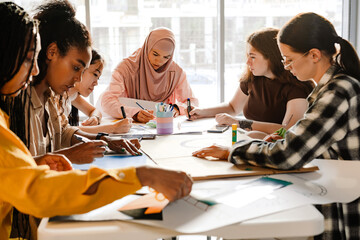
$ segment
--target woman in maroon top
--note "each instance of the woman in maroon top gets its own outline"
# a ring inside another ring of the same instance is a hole
[[[240,81],[240,86],[237,90],[232,100],[228,103],[222,103],[221,105],[209,108],[194,108],[190,113],[192,119],[215,116],[218,123],[230,125],[236,122],[240,128],[252,131],[250,136],[258,138],[262,138],[268,134],[272,133],[282,127],[288,128],[295,124],[302,117],[307,107],[306,97],[309,95],[313,88],[314,84],[310,81],[304,82],[300,82],[289,72],[285,70],[281,61],[282,57],[277,45],[276,38],[279,29],[268,28],[254,32],[247,38],[247,63],[248,67]],[[242,112],[247,119],[239,120],[234,116]]]

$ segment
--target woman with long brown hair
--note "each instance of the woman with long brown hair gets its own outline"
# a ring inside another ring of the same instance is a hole
[[[238,127],[248,130],[254,130],[263,132],[252,136],[261,138],[277,130],[283,126],[290,127],[302,118],[307,106],[306,98],[313,89],[313,82],[300,82],[289,72],[284,69],[281,60],[281,54],[277,45],[276,36],[279,30],[272,28],[267,28],[255,32],[250,35],[247,40],[247,61],[246,63],[248,67],[240,80],[240,85],[233,98],[229,103],[224,103],[218,106],[204,109],[197,108],[193,109],[190,113],[192,119],[215,116],[218,123],[230,125],[234,123],[238,123]],[[239,120],[233,116],[242,112],[247,119]]]
[[[311,79],[318,84],[307,100],[309,105],[302,119],[286,132],[284,139],[273,142],[254,140],[245,140],[237,142],[232,149],[220,146],[212,146],[193,153],[196,157],[205,157],[210,156],[228,160],[235,164],[246,162],[252,164],[278,169],[298,169],[316,158],[359,161],[360,157],[360,71],[360,63],[358,55],[351,44],[337,34],[333,25],[325,18],[314,13],[302,13],[290,20],[281,30],[278,35],[278,44],[283,57],[284,68],[287,69],[301,81]],[[317,206],[324,216],[325,220],[325,232],[314,239],[360,239],[360,197],[352,202],[348,203],[335,203]],[[276,139],[276,136],[270,136],[269,140]]]

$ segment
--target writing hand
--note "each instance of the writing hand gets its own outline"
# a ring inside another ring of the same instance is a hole
[[[109,127],[111,128],[106,132],[117,134],[121,133],[125,133],[129,132],[130,129],[132,124],[132,119],[128,118],[120,120],[119,120],[110,124]]]
[[[224,146],[216,145],[211,145],[213,146],[203,148],[199,150],[192,153],[193,156],[201,158],[211,157],[216,158],[222,160],[227,160],[230,153],[230,148]]]
[[[189,114],[191,115],[191,119],[199,119],[205,117],[203,113],[203,109],[198,108],[194,107],[192,107],[192,109]]]
[[[49,166],[51,170],[62,171],[72,170],[72,166],[71,163],[67,157],[60,154],[48,153],[42,156],[34,157],[35,162],[36,160],[37,165],[47,165]]]
[[[141,146],[138,140],[139,139],[130,139],[132,140],[124,139],[118,139],[107,136],[106,135],[105,140],[108,144],[108,147],[112,150],[116,152],[122,153],[124,149],[130,153],[132,155],[141,155],[140,148]]]
[[[72,146],[71,147],[62,149],[56,152],[64,155],[73,163],[79,164],[90,163],[94,161],[94,158],[99,158],[104,156],[106,142],[105,142],[101,140],[93,140],[95,141],[91,141],[84,143],[79,143]]]
[[[191,178],[184,172],[180,171],[175,171],[158,168],[144,167],[139,167],[136,169],[136,173],[140,181],[143,186],[148,186],[154,189],[158,192],[163,194],[169,201],[174,201],[182,198],[190,194],[192,187],[193,182]]]
[[[135,115],[137,115],[135,120],[142,123],[146,123],[151,120],[155,118],[154,114],[153,116],[153,111],[151,110],[141,110]]]

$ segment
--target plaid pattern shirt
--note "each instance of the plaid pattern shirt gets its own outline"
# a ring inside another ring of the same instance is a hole
[[[316,158],[347,160],[360,160],[360,81],[344,74],[339,73],[338,68],[332,66],[323,76],[317,86],[308,98],[309,106],[303,118],[301,119],[291,128],[287,132],[284,139],[272,143],[259,140],[248,140],[240,141],[235,144],[229,156],[229,161],[235,164],[245,162],[256,165],[279,169],[297,169]],[[323,214],[325,218],[325,229],[324,233],[316,237],[316,239],[360,239],[360,198],[350,203],[344,204],[339,203],[317,206]]]

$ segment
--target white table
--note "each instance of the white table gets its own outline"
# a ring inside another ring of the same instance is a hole
[[[265,216],[254,219],[204,232],[192,233],[190,235],[197,235],[216,236],[229,239],[248,238],[248,239],[255,238],[295,238],[313,236],[321,233],[324,228],[324,220],[322,215],[316,208],[311,205],[304,206]],[[150,239],[167,238],[179,235],[187,235],[173,230],[122,221],[84,222],[48,222],[49,218],[44,218],[41,223],[38,230],[38,240],[83,240],[96,240],[100,239],[104,240],[121,239],[143,239],[145,240]],[[230,136],[231,131],[224,134],[226,142],[231,140]],[[160,137],[157,141],[162,141]]]
[[[305,206],[266,216],[261,217],[240,223],[231,225],[205,232],[197,233],[193,233],[190,235],[197,235],[216,236],[229,239],[244,238],[250,239],[253,238],[267,238],[271,237],[282,238],[295,238],[313,236],[321,233],[324,228],[324,220],[322,215],[316,208],[310,205]],[[49,218],[44,218],[41,223],[38,230],[38,240],[45,240],[116,240],[120,239],[133,240],[153,240],[159,238],[167,238],[178,235],[185,235],[176,231],[122,221],[94,222],[48,222]]]

